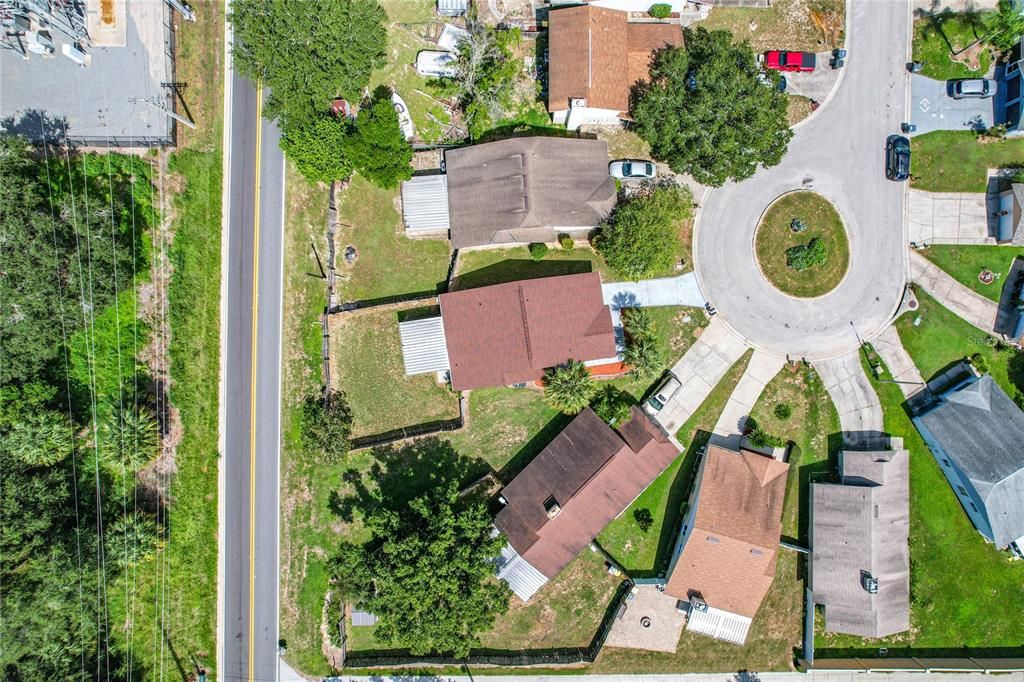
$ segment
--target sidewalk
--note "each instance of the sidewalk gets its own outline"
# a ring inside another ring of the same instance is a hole
[[[860,447],[872,442],[884,433],[883,416],[879,400],[862,368],[859,349],[842,357],[830,360],[814,362],[813,366],[819,374],[838,412],[843,433],[844,444],[849,447]]]
[[[911,279],[952,312],[971,324],[987,333],[993,333],[998,307],[996,303],[974,292],[951,277],[916,251],[910,250]]]
[[[925,388],[925,382],[909,354],[903,346],[897,330],[894,326],[890,325],[877,337],[872,342],[873,346],[887,366],[894,380],[899,382],[899,386],[905,397],[910,397]]]
[[[680,388],[668,403],[655,417],[668,434],[673,436],[702,403],[728,370],[747,351],[747,346],[729,331],[719,318],[713,317],[711,322],[694,344],[671,370],[681,384]]]
[[[734,450],[739,448],[742,432],[753,408],[768,382],[782,369],[785,363],[784,359],[755,350],[743,375],[730,396],[726,405],[713,430],[712,443]]]

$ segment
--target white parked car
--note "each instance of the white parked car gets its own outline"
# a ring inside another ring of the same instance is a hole
[[[649,415],[653,416],[662,410],[667,403],[675,394],[680,389],[681,385],[677,378],[670,374],[662,383],[655,392],[644,404],[643,409]]]
[[[651,179],[656,177],[657,173],[655,164],[651,161],[626,159],[628,160],[624,160],[614,161],[609,164],[609,173],[612,177],[622,179],[639,178]]]

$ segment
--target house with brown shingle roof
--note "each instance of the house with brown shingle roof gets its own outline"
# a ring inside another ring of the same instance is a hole
[[[615,518],[622,513],[679,454],[675,446],[638,408],[633,407],[630,420],[614,429],[605,423],[588,407],[560,433],[502,490],[500,499],[504,506],[495,518],[495,526],[505,535],[508,542],[498,574],[522,600],[526,601],[550,579],[557,575]]]
[[[584,124],[614,124],[628,116],[631,89],[638,82],[647,79],[652,56],[656,50],[669,46],[680,46],[683,40],[681,28],[677,22],[630,21],[628,12],[588,4],[554,9],[549,14],[549,62],[548,109],[555,123],[563,123],[572,131]]]
[[[665,592],[680,601],[681,607],[688,610],[687,625],[689,630],[738,644],[745,642],[750,625],[770,587],[775,575],[776,552],[780,540],[782,510],[789,464],[746,450],[737,452],[711,444],[701,462],[696,485],[689,499],[689,513],[675,548]]]

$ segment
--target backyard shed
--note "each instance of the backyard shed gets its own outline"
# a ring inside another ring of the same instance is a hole
[[[442,173],[432,175],[418,175],[402,183],[401,191],[403,220],[407,236],[412,237],[439,234],[447,235],[449,229],[448,194],[447,176]]]
[[[469,0],[437,0],[437,13],[442,16],[453,17],[465,15],[468,9]]]
[[[399,329],[406,376],[444,371],[450,369],[444,328],[442,318],[438,316],[410,321],[400,322]]]

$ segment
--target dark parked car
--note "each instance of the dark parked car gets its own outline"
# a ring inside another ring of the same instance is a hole
[[[994,96],[996,91],[996,81],[988,79],[963,79],[959,80],[950,81],[950,87],[949,94],[955,99],[975,98],[982,99]]]
[[[892,135],[887,139],[886,152],[886,177],[891,180],[898,181],[903,181],[909,178],[910,172],[910,144],[908,138],[898,135]]]

